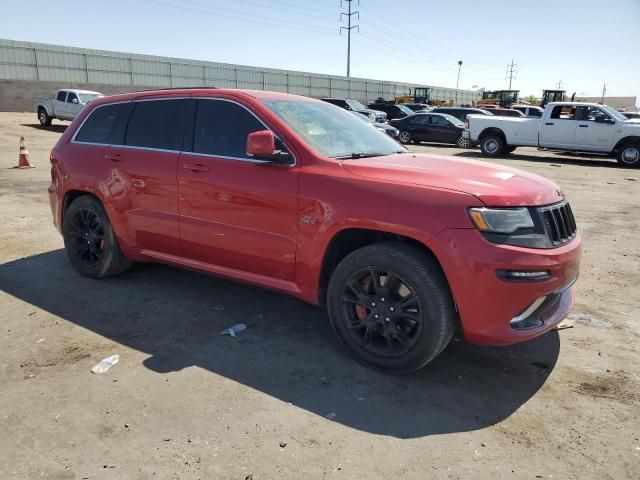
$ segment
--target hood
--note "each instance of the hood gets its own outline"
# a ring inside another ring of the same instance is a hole
[[[565,198],[556,184],[540,176],[516,169],[485,162],[438,155],[418,154],[398,154],[385,156],[343,161],[342,167],[352,174],[369,178],[450,190],[467,193],[475,196],[488,206],[537,206],[557,203]]]
[[[366,112],[368,114],[372,114],[376,115],[377,118],[384,117],[382,118],[386,118],[387,116],[386,112],[383,112],[378,110],[367,108],[363,110],[360,111]]]

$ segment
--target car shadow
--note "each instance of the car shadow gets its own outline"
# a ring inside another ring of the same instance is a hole
[[[83,278],[71,268],[63,249],[0,264],[0,289],[16,298],[114,341],[150,355],[143,363],[147,368],[160,374],[197,366],[245,385],[322,417],[335,415],[334,421],[358,430],[401,438],[414,438],[428,435],[468,431],[490,426],[511,415],[539,390],[556,364],[560,346],[558,334],[554,331],[531,342],[509,347],[477,347],[456,340],[429,366],[413,374],[395,376],[374,371],[357,363],[339,347],[323,311],[283,295],[192,272],[155,264],[137,264],[125,275],[101,280]],[[236,338],[219,335],[222,329],[241,322],[249,327]]]
[[[617,168],[621,168],[618,164],[615,159],[603,158],[601,156],[587,157],[582,156],[578,157],[565,153],[561,153],[547,152],[548,156],[541,157],[541,156],[521,154],[516,151],[515,152],[499,158],[509,160],[519,160],[537,163],[548,163],[564,165],[587,166],[596,167]],[[479,150],[471,150],[452,154],[455,156],[487,160],[487,157],[483,155]]]
[[[23,123],[20,125],[27,127],[45,131],[49,131],[59,133],[63,133],[69,125],[53,124],[48,126],[44,126],[38,123],[31,123],[29,124]]]

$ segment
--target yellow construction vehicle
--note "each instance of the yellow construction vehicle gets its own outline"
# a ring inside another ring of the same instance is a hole
[[[434,104],[431,99],[432,88],[428,87],[418,87],[413,89],[413,94],[411,87],[409,90],[409,94],[405,95],[395,96],[395,104],[410,103],[419,103],[432,105]]]
[[[566,91],[564,90],[543,90],[542,99],[540,105],[543,108],[548,103],[561,101],[565,101],[566,97],[565,95]]]
[[[499,90],[495,91],[484,91],[482,99],[476,103],[477,106],[496,105],[502,108],[510,108],[513,104],[518,102],[519,98],[519,90]]]

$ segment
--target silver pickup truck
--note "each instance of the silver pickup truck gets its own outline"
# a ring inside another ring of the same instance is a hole
[[[33,98],[33,104],[36,111],[40,124],[44,126],[49,126],[54,118],[65,120],[73,120],[86,104],[93,100],[105,96],[101,93],[92,91],[75,89],[63,89],[56,91],[52,98],[36,97]]]
[[[613,108],[595,103],[554,102],[546,105],[541,118],[511,118],[495,116],[471,115],[467,117],[467,128],[463,135],[467,136],[472,144],[479,144],[483,155],[494,157],[510,153],[518,146],[530,146],[557,151],[567,151],[579,154],[615,156],[620,164],[625,167],[640,168],[640,124],[628,119]]]

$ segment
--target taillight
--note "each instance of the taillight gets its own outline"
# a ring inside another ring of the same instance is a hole
[[[469,129],[469,122],[467,118],[466,117],[464,123],[465,129]]]
[[[50,157],[49,159],[51,164],[54,165],[58,163],[59,163],[57,158],[52,150],[50,153]]]

